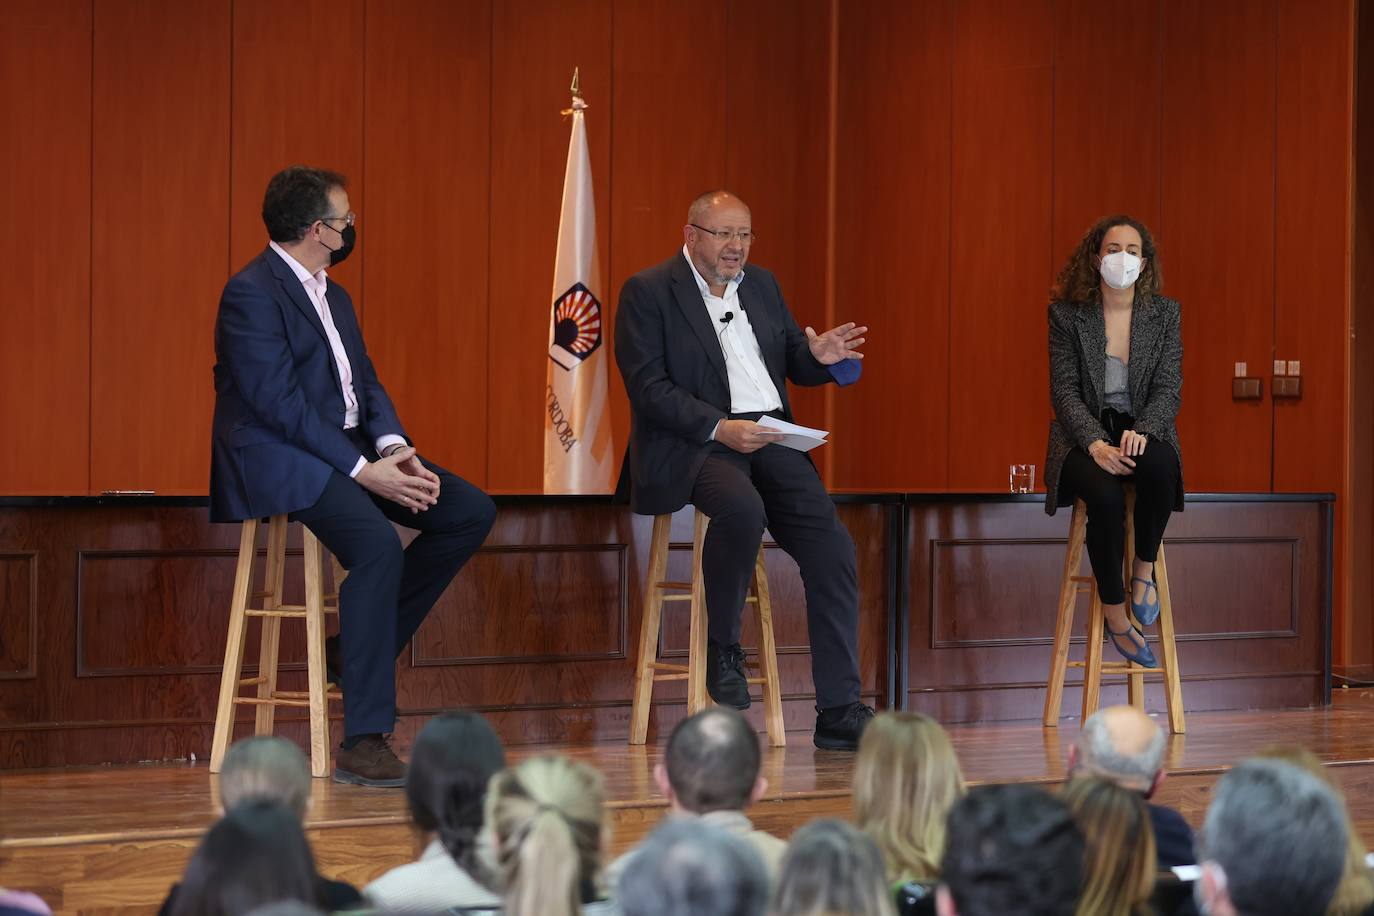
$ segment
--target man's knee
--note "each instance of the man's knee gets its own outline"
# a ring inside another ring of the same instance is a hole
[[[761,537],[767,523],[765,508],[761,497],[754,491],[731,500],[726,506],[717,508],[715,514],[710,517],[711,527],[723,531],[727,531],[736,537],[757,539]]]
[[[349,541],[348,546],[334,553],[345,570],[352,571],[361,567],[375,568],[399,576],[403,567],[404,553],[400,538],[394,527],[385,518],[379,518],[362,527]]]

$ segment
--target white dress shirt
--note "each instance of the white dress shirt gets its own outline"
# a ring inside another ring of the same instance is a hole
[[[713,295],[707,282],[697,269],[684,245],[682,252],[692,271],[724,353],[731,400],[730,413],[768,412],[781,409],[782,401],[765,364],[760,347],[747,314],[739,303],[738,288],[745,275],[742,270],[727,283],[723,297]],[[721,320],[727,312],[732,314],[731,320],[722,325]]]
[[[321,320],[337,366],[345,409],[344,430],[356,428],[359,422],[359,407],[352,381],[351,364],[333,320],[326,298],[327,274],[324,269],[313,275],[302,265],[275,242],[271,241],[269,245],[291,268],[302,284],[307,296],[314,306]],[[376,451],[380,455],[384,449],[394,444],[405,444],[405,439],[399,435],[389,434],[378,438],[375,442]],[[366,456],[361,456],[350,473],[350,477],[355,477],[367,463]]]

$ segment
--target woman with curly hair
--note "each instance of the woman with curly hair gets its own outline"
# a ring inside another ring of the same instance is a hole
[[[1124,658],[1153,669],[1159,663],[1126,612],[1127,589],[1123,581],[1125,535],[1123,482],[1134,482],[1136,493],[1134,520],[1135,548],[1130,585],[1130,609],[1141,626],[1149,627],[1159,615],[1159,599],[1153,577],[1154,563],[1170,513],[1185,508],[1181,461],[1175,420],[1180,404],[1182,357],[1179,303],[1160,294],[1162,275],[1153,238],[1144,224],[1123,214],[1100,219],[1082,239],[1059,275],[1049,310],[1050,389],[1055,418],[1051,423],[1046,464],[1047,514],[1082,497],[1087,508],[1086,544],[1112,644]]]

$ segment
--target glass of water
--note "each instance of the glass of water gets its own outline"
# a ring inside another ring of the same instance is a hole
[[[1036,466],[1032,464],[1011,464],[1009,472],[1009,492],[1022,494],[1034,492]]]

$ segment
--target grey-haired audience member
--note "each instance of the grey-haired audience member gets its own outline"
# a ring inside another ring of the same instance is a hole
[[[1157,863],[1161,871],[1195,863],[1193,830],[1176,810],[1149,802],[1166,777],[1163,761],[1167,738],[1159,725],[1142,711],[1130,705],[1119,705],[1100,709],[1086,720],[1075,743],[1070,746],[1068,757],[1070,775],[1090,775],[1109,780],[1126,789],[1140,793],[1147,801],[1147,807],[1156,842]]]
[[[667,819],[654,831],[627,862],[614,893],[625,916],[762,916],[766,909],[770,882],[761,856],[747,841],[699,819]]]
[[[845,914],[849,916],[895,916],[894,897],[888,885],[884,860],[873,839],[849,823],[836,819],[818,819],[797,830],[791,838],[774,895],[772,912],[784,916],[821,916],[825,914]]]
[[[1323,781],[1291,764],[1279,760],[1255,758],[1242,762],[1220,779],[1199,836],[1199,862],[1202,874],[1195,885],[1195,898],[1201,911],[1209,916],[1320,916],[1326,912],[1344,872],[1347,839],[1346,819],[1339,801]]]
[[[228,810],[249,799],[272,799],[303,821],[310,804],[311,780],[308,761],[296,744],[283,738],[272,736],[254,736],[232,743],[224,758],[218,782],[222,808]]]
[[[937,891],[936,905],[938,916],[1074,916],[1082,883],[1085,841],[1066,804],[1037,786],[1021,784],[980,786],[972,790],[951,809],[947,842],[941,865],[942,882]]]

